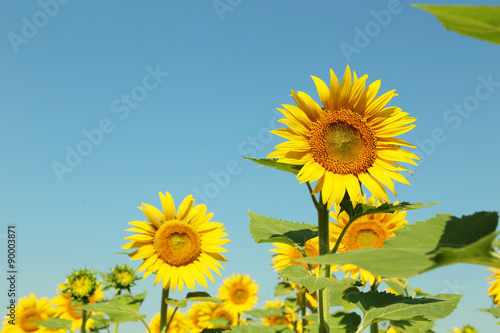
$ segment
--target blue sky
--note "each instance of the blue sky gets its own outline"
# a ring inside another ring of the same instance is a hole
[[[270,265],[271,245],[253,243],[248,231],[248,211],[295,221],[316,222],[315,212],[305,188],[291,174],[260,168],[241,158],[242,154],[265,157],[280,140],[267,132],[277,121],[276,107],[293,103],[289,90],[302,90],[318,100],[311,74],[328,82],[330,67],[341,77],[347,64],[360,75],[369,74],[368,82],[382,80],[380,92],[396,89],[398,95],[390,102],[417,118],[416,128],[401,138],[417,145],[422,160],[409,179],[411,186],[397,184],[398,201],[442,203],[407,215],[410,221],[423,220],[440,212],[459,216],[481,210],[498,211],[499,164],[500,72],[498,46],[447,31],[431,14],[412,7],[406,0],[338,2],[328,1],[253,1],[237,0],[168,2],[43,0],[38,2],[0,1],[0,148],[2,159],[0,170],[0,217],[4,244],[7,226],[15,223],[18,234],[18,294],[55,297],[57,287],[73,269],[88,267],[104,271],[121,262],[139,266],[118,253],[125,242],[127,222],[144,218],[138,207],[142,202],[160,206],[158,191],[170,191],[178,205],[187,194],[196,194],[215,215],[213,219],[224,223],[230,239],[224,273],[207,290],[215,295],[222,280],[233,273],[249,274],[260,285],[260,306],[272,298],[277,276]],[[431,271],[408,281],[430,293],[466,293],[456,312],[438,324],[437,331],[443,332],[470,322],[485,333],[497,327],[492,316],[474,310],[490,306],[485,279],[490,275],[483,266],[457,265]],[[157,312],[161,290],[148,278],[139,282],[135,292],[149,291],[144,310],[150,317]],[[126,333],[144,329],[132,324],[119,330]],[[8,304],[6,294],[2,292],[2,304]],[[497,0],[483,3],[498,6]]]

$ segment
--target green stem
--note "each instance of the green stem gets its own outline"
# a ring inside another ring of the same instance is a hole
[[[114,328],[113,333],[117,333],[118,332],[118,328],[119,324],[117,322],[114,326]]]
[[[85,328],[87,320],[87,312],[86,310],[82,310],[82,320],[81,333],[86,333],[86,328]]]
[[[148,325],[144,320],[145,319],[141,319],[141,321],[145,326],[148,332],[149,333],[151,333],[151,331]]]
[[[162,294],[161,301],[160,320],[160,332],[163,332],[164,328],[166,328],[167,320],[167,312],[168,306],[166,302],[168,298],[169,292],[169,286],[167,286],[167,287],[163,289]]]
[[[370,325],[370,333],[377,333],[379,332],[378,327],[378,322],[376,322]],[[379,285],[377,281],[374,281],[373,285],[371,285],[370,290],[372,292],[373,292],[377,291],[378,285]]]
[[[330,253],[329,236],[329,211],[326,204],[323,204],[321,195],[317,206],[318,214],[319,250],[319,255]],[[325,288],[318,291],[319,319],[319,333],[329,333],[330,316],[329,309],[330,311],[329,288]],[[322,277],[330,278],[330,265],[325,264],[321,264],[320,269],[319,276]]]
[[[306,301],[307,303],[306,292],[306,291],[304,287],[302,287],[300,291],[301,295],[300,297],[301,301],[300,305],[301,309],[301,314],[302,328],[302,332],[305,332],[306,327],[307,323],[307,319],[305,319],[305,317],[307,314]]]
[[[349,227],[355,220],[350,216],[349,216],[349,221],[343,229],[338,238],[335,244],[333,249],[332,249],[331,253],[335,253],[337,252],[343,238]],[[345,195],[342,201],[344,202],[348,202],[349,205],[351,205],[350,198],[347,191],[346,191]]]

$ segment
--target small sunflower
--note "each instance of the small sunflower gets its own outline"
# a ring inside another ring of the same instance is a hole
[[[168,328],[167,333],[186,333],[191,332],[189,326],[186,321],[186,317],[184,313],[179,311],[174,312],[174,310],[168,307],[167,312],[167,324],[170,323]],[[160,333],[160,317],[162,316],[158,312],[151,320],[148,326],[151,332],[152,333]]]
[[[276,271],[281,271],[286,267],[290,265],[300,265],[305,268],[309,270],[309,266],[307,264],[295,261],[304,257],[301,252],[293,246],[287,244],[279,243],[272,243],[276,248],[269,250],[276,253],[273,257],[271,265],[273,265]],[[307,257],[315,257],[319,255],[319,240],[318,236],[308,240],[305,245],[305,252]],[[311,266],[315,271],[317,275],[319,272],[319,264],[311,264]]]
[[[91,273],[88,269],[82,269],[80,270],[76,270],[68,277],[67,288],[64,292],[70,293],[74,299],[80,301],[92,296],[97,288],[96,278],[96,274]]]
[[[57,317],[60,318],[70,320],[72,321],[71,327],[71,331],[73,332],[81,328],[82,324],[82,310],[77,309],[74,307],[83,304],[81,303],[75,303],[72,299],[72,294],[67,291],[67,287],[68,281],[66,281],[66,284],[62,284],[58,285],[61,290],[57,290],[58,296],[54,297],[50,302],[56,306],[54,310]],[[102,291],[102,285],[99,281],[97,284],[98,285],[93,295],[88,298],[88,304],[96,303],[104,298],[104,294]],[[91,317],[87,319],[85,327],[89,330],[94,327],[94,321]],[[92,312],[92,314],[100,314],[97,312]]]
[[[494,302],[498,305],[500,305],[500,267],[491,267],[487,269],[493,272],[493,274],[488,279],[488,280],[493,280],[487,283],[491,285],[488,290],[488,294],[493,298]]]
[[[295,315],[292,308],[284,305],[284,302],[280,299],[277,298],[273,301],[267,301],[264,309],[278,308],[282,308],[286,311],[282,316],[271,316],[262,318],[262,321],[265,326],[273,326],[286,325],[292,329],[294,328]]]
[[[219,297],[228,308],[231,311],[235,313],[241,313],[250,309],[255,305],[258,300],[257,296],[258,294],[258,286],[255,282],[255,280],[251,280],[249,275],[239,274],[237,275],[233,274],[230,278],[225,279],[219,290],[220,295]]]
[[[406,219],[406,211],[391,213],[382,213],[366,215],[354,221],[347,230],[341,241],[337,253],[370,247],[379,248],[383,247],[386,240],[391,237],[395,236],[394,231],[403,228],[408,221]],[[330,224],[330,237],[331,247],[333,247],[341,233],[349,221],[349,215],[344,211],[338,215],[334,210],[329,214],[336,222]],[[358,274],[365,285],[368,280],[372,286],[375,281],[381,282],[381,276],[375,276],[368,271],[351,264],[340,265],[339,270],[346,272],[345,276],[348,277],[350,273],[352,278],[357,278]],[[374,206],[378,206],[374,197],[370,198],[367,203],[364,195],[360,202]],[[335,210],[340,211],[339,206]]]
[[[155,285],[162,280],[164,289],[170,286],[174,292],[177,287],[181,293],[185,283],[189,289],[195,290],[195,281],[207,288],[206,275],[213,283],[214,280],[209,268],[220,275],[219,268],[223,268],[219,261],[226,261],[225,257],[220,254],[227,251],[220,246],[230,241],[222,237],[227,236],[221,223],[209,221],[213,213],[206,214],[207,209],[205,205],[195,205],[191,194],[183,200],[176,213],[174,202],[170,193],[160,193],[163,212],[152,206],[144,203],[139,208],[146,214],[147,222],[138,221],[128,222],[134,227],[127,230],[137,233],[124,239],[132,241],[121,247],[125,249],[137,248],[130,255],[132,260],[143,260],[137,271],[145,271],[144,278],[156,271]]]
[[[138,279],[135,274],[134,270],[126,264],[117,265],[113,268],[109,274],[105,274],[101,273],[104,277],[107,284],[107,288],[113,288],[120,293],[122,290],[126,290],[130,293],[130,288],[135,285],[135,281]]]
[[[416,164],[413,160],[420,159],[414,154],[401,148],[401,146],[416,148],[412,145],[395,137],[412,129],[416,125],[408,125],[417,120],[396,107],[384,107],[396,94],[393,90],[375,98],[380,86],[380,81],[376,81],[365,88],[366,75],[360,78],[347,67],[340,85],[334,72],[330,70],[331,78],[329,87],[319,78],[313,76],[323,108],[305,93],[292,91],[292,95],[297,105],[283,105],[284,109],[277,109],[286,117],[279,121],[289,127],[270,131],[288,140],[276,146],[276,150],[266,157],[277,158],[279,162],[302,166],[297,176],[301,183],[318,181],[312,194],[322,192],[323,203],[331,207],[334,202],[340,203],[347,191],[354,204],[362,198],[361,183],[380,201],[388,201],[385,187],[395,194],[393,180],[407,184],[408,182],[399,172],[408,171],[397,162]]]
[[[64,333],[65,329],[54,330],[35,324],[37,322],[47,320],[56,316],[56,313],[46,297],[44,297],[37,299],[34,294],[30,294],[29,297],[25,296],[19,299],[18,305],[15,308],[15,319],[7,315],[5,318],[1,332],[10,333],[22,333],[26,332],[41,333]]]

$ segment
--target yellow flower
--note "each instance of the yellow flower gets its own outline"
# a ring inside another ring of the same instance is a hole
[[[416,155],[401,148],[401,146],[416,148],[412,145],[395,137],[412,129],[415,125],[408,125],[417,120],[396,107],[385,107],[395,94],[393,90],[375,98],[380,86],[380,81],[376,81],[365,88],[366,75],[360,78],[347,67],[341,84],[331,69],[330,88],[321,80],[313,76],[323,108],[318,105],[310,96],[302,92],[295,93],[292,89],[292,95],[297,105],[283,105],[284,109],[278,109],[286,118],[279,120],[289,128],[278,129],[270,132],[289,140],[275,146],[277,150],[268,155],[269,158],[278,158],[279,162],[302,166],[297,176],[301,183],[318,181],[313,193],[322,192],[323,203],[328,203],[328,208],[332,207],[334,202],[340,203],[347,191],[353,203],[358,203],[362,195],[360,182],[380,201],[389,201],[384,186],[395,194],[393,180],[407,184],[409,182],[398,172],[407,170],[397,162],[416,164],[412,159],[420,159]]]
[[[276,316],[264,317],[262,320],[263,324],[267,326],[271,326],[286,325],[291,328],[294,329],[294,324],[293,324],[295,320],[293,310],[291,307],[285,307],[284,302],[280,299],[277,298],[273,301],[267,301],[263,309],[280,308],[284,307],[286,312],[281,316]]]
[[[53,330],[34,324],[35,322],[47,320],[55,317],[55,312],[46,297],[44,297],[37,299],[34,294],[30,294],[29,297],[25,296],[19,299],[18,305],[14,308],[15,319],[7,315],[5,318],[1,332],[10,333],[22,333],[26,332],[41,333],[62,333],[66,331],[63,329]]]
[[[71,293],[74,299],[81,300],[89,297],[93,295],[97,287],[96,280],[96,275],[92,273],[86,269],[80,269],[82,270],[75,271],[69,276],[67,284],[68,290],[65,292]]]
[[[187,196],[176,211],[174,203],[170,193],[160,194],[163,212],[152,206],[144,203],[139,207],[146,215],[148,222],[134,221],[128,224],[135,226],[127,230],[138,233],[124,239],[132,241],[121,247],[125,249],[137,248],[130,255],[132,260],[143,260],[137,271],[145,271],[144,278],[156,271],[155,285],[162,280],[164,290],[170,286],[174,292],[177,287],[181,293],[185,283],[189,289],[195,290],[195,281],[207,288],[206,275],[213,283],[214,280],[209,268],[220,275],[219,268],[223,267],[219,262],[227,259],[219,253],[228,251],[219,246],[230,242],[222,237],[227,236],[221,223],[209,221],[213,213],[206,214],[207,207],[201,204],[194,206],[192,195]]]
[[[394,231],[403,228],[407,222],[406,218],[406,211],[391,213],[382,213],[366,215],[354,221],[347,230],[340,243],[337,253],[370,247],[379,248],[383,247],[386,240],[390,237],[396,236]],[[349,221],[349,215],[344,211],[339,214],[333,210],[330,215],[336,222],[330,223],[330,240],[332,248],[338,239],[342,231]],[[353,279],[359,275],[365,285],[368,280],[372,286],[375,281],[381,282],[381,276],[375,276],[368,271],[351,264],[340,265],[339,270],[346,272],[345,276],[348,277],[350,273]],[[360,202],[374,206],[378,206],[374,197],[370,198],[367,203],[364,195]],[[340,207],[336,206],[336,211],[340,211]]]
[[[500,305],[500,267],[491,267],[487,269],[495,273],[489,277],[488,280],[493,280],[487,283],[491,284],[491,285],[488,290],[488,294],[492,297],[493,297],[494,301],[497,305]]]
[[[174,312],[174,310],[168,307],[167,312],[167,325],[170,321],[169,327],[166,333],[184,333],[191,332],[187,323],[185,314],[179,311]],[[162,316],[158,312],[151,320],[148,326],[152,333],[160,333],[160,317]]]
[[[238,325],[238,313],[231,311],[227,305],[210,302],[203,303],[204,309],[202,310],[203,314],[203,318],[200,318],[207,329],[208,328],[220,328],[229,329],[231,325]],[[225,319],[229,321],[228,326],[220,327],[215,325],[207,320],[216,319],[220,318]]]
[[[225,279],[219,290],[220,295],[219,297],[228,308],[228,309],[234,313],[241,313],[250,309],[255,305],[258,300],[257,296],[258,294],[258,286],[255,281],[250,279],[250,276],[241,274],[237,275],[233,274],[230,278]]]
[[[71,331],[73,332],[81,328],[82,322],[82,310],[77,309],[74,307],[83,304],[81,303],[74,303],[72,300],[72,293],[66,292],[67,288],[65,284],[58,285],[61,290],[57,290],[58,296],[54,297],[50,302],[57,307],[54,310],[57,317],[64,319],[71,320],[72,322],[71,327]],[[105,294],[102,291],[102,284],[98,282],[98,286],[93,295],[88,298],[88,303],[91,304],[103,299]],[[88,318],[85,326],[87,330],[89,330],[94,327],[94,319]],[[100,314],[97,312],[92,312],[92,314]]]
[[[275,267],[275,271],[281,271],[286,267],[290,265],[300,265],[305,268],[309,270],[309,266],[307,264],[296,261],[296,259],[300,259],[304,257],[300,251],[293,246],[287,244],[279,243],[272,243],[276,248],[270,251],[276,253],[273,258],[271,264]],[[315,257],[319,255],[319,238],[315,237],[307,241],[305,245],[305,252],[308,257]],[[310,264],[317,274],[319,273],[319,264]]]
[[[192,333],[197,333],[203,331],[203,329],[214,326],[207,320],[212,319],[210,315],[212,311],[206,302],[195,302],[187,312],[188,320],[189,318]]]

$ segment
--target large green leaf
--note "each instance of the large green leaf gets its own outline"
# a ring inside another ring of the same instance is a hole
[[[330,333],[355,333],[358,327],[361,322],[361,317],[357,313],[351,312],[337,311],[330,316]],[[318,322],[317,324],[318,317],[317,313],[304,317],[308,320],[314,323],[307,325],[309,332],[318,332]]]
[[[300,249],[305,246],[306,241],[317,236],[318,234],[317,227],[311,224],[291,222],[256,214],[250,211],[249,210],[250,220],[249,228],[252,236],[256,243],[271,243],[276,242],[291,245]]]
[[[138,321],[145,318],[146,316],[139,313],[139,309],[146,296],[146,292],[134,296],[129,294],[119,295],[112,298],[105,302],[95,303],[76,306],[76,308],[94,312],[102,312],[106,314],[114,324],[133,321]]]
[[[487,312],[491,314],[496,318],[500,318],[500,306],[496,306],[489,309],[478,309],[481,311]]]
[[[353,279],[349,279],[337,280],[334,278],[319,277],[311,275],[309,271],[303,267],[299,265],[291,265],[284,268],[281,272],[281,276],[284,281],[289,281],[303,286],[308,289],[308,293],[313,293],[326,287],[334,287],[338,289],[346,289],[351,287],[356,284],[357,281]]]
[[[256,159],[248,157],[242,156],[246,159],[261,165],[274,168],[279,170],[288,172],[294,174],[298,174],[302,166],[298,165],[294,165],[290,164],[277,162],[277,159],[264,158],[262,159]]]
[[[498,44],[500,44],[500,7],[496,6],[467,6],[445,5],[431,5],[415,4],[414,6],[428,11],[434,15],[443,25],[447,29],[458,33],[467,36]]]
[[[425,298],[415,298],[399,296],[390,293],[382,292],[368,292],[364,293],[352,293],[347,296],[349,300],[355,304],[364,313],[359,332],[373,323],[384,321],[416,320],[431,321],[444,318],[452,313],[463,295],[443,294]]]
[[[265,326],[260,324],[256,325],[233,326],[232,325],[230,330],[226,330],[225,332],[240,333],[273,333],[277,331],[273,329],[273,328],[269,326]]]
[[[245,310],[244,314],[251,316],[255,318],[260,318],[274,316],[282,316],[286,312],[284,307],[280,307],[278,308],[261,309],[257,309],[246,311]]]
[[[296,292],[296,290],[295,289],[291,287],[289,283],[281,282],[276,285],[274,293],[274,297],[290,294],[295,294]]]
[[[208,293],[204,292],[189,292],[191,293],[187,293],[186,298],[182,300],[168,299],[166,300],[166,304],[181,308],[183,308],[187,306],[187,302],[210,302],[219,304],[223,304],[223,303],[220,299],[213,297],[211,297]]]
[[[425,321],[423,320],[419,321],[415,321],[401,320],[399,321],[392,321],[390,322],[390,326],[394,328],[395,330],[399,332],[412,333],[420,333],[427,332],[433,327],[436,325],[431,321]]]
[[[495,231],[498,223],[498,212],[480,212],[472,215],[459,218],[450,215],[440,214],[423,222],[417,222],[395,232],[396,236],[387,240],[383,248],[378,249],[368,248],[333,254],[328,254],[316,257],[297,259],[301,262],[324,264],[353,264],[374,274],[386,277],[410,277],[435,268],[455,263],[469,263],[493,266],[500,266],[500,256],[492,251],[492,243],[496,235]]]
[[[72,321],[70,320],[58,318],[51,318],[46,320],[42,321],[35,322],[34,324],[46,327],[50,329],[63,329],[70,330]]]

